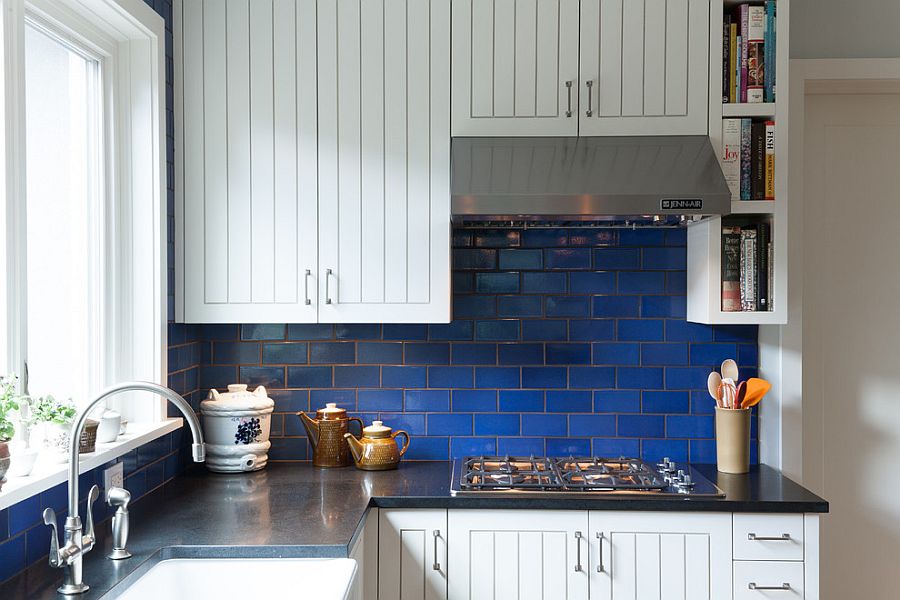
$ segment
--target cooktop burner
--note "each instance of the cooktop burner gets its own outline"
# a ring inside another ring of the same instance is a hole
[[[490,495],[501,493],[544,495],[548,494],[587,495],[591,497],[633,495],[652,495],[668,497],[720,497],[725,496],[716,486],[688,465],[679,466],[667,458],[655,466],[636,458],[569,457],[563,458],[549,457],[479,456],[463,458],[455,463],[451,495]]]

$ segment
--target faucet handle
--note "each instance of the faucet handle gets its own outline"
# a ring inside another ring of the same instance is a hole
[[[48,507],[43,511],[43,518],[44,524],[52,528],[51,535],[49,557],[49,564],[56,569],[62,565],[62,559],[59,550],[56,513],[53,509]]]
[[[94,521],[92,509],[94,502],[99,498],[99,486],[93,485],[88,493],[86,509],[86,523],[85,532],[82,539],[83,543],[82,547],[83,554],[92,549],[95,539],[95,534]],[[84,539],[89,537],[89,541]]]

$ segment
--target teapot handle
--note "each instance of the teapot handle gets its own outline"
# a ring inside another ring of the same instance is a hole
[[[400,449],[399,454],[402,457],[408,448],[410,443],[410,436],[406,431],[402,430],[397,430],[399,431],[394,432],[391,437],[395,438],[400,435],[404,436],[406,440],[404,444]]]
[[[349,429],[349,425],[354,422],[356,422],[359,426],[360,430],[358,438],[362,438],[363,436],[363,430],[364,426],[363,422],[360,418],[356,417],[352,417],[348,419],[348,431]]]

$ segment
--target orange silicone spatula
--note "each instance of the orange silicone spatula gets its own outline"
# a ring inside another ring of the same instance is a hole
[[[750,408],[758,404],[765,395],[771,388],[771,384],[765,380],[757,378],[749,378],[746,383],[746,391],[744,399],[741,404],[741,408]]]

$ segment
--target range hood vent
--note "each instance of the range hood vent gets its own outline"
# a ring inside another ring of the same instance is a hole
[[[644,223],[684,224],[708,216],[729,214],[731,204],[731,194],[709,139],[705,136],[636,136],[632,137],[458,137],[452,139],[452,213],[454,223],[545,221]]]

